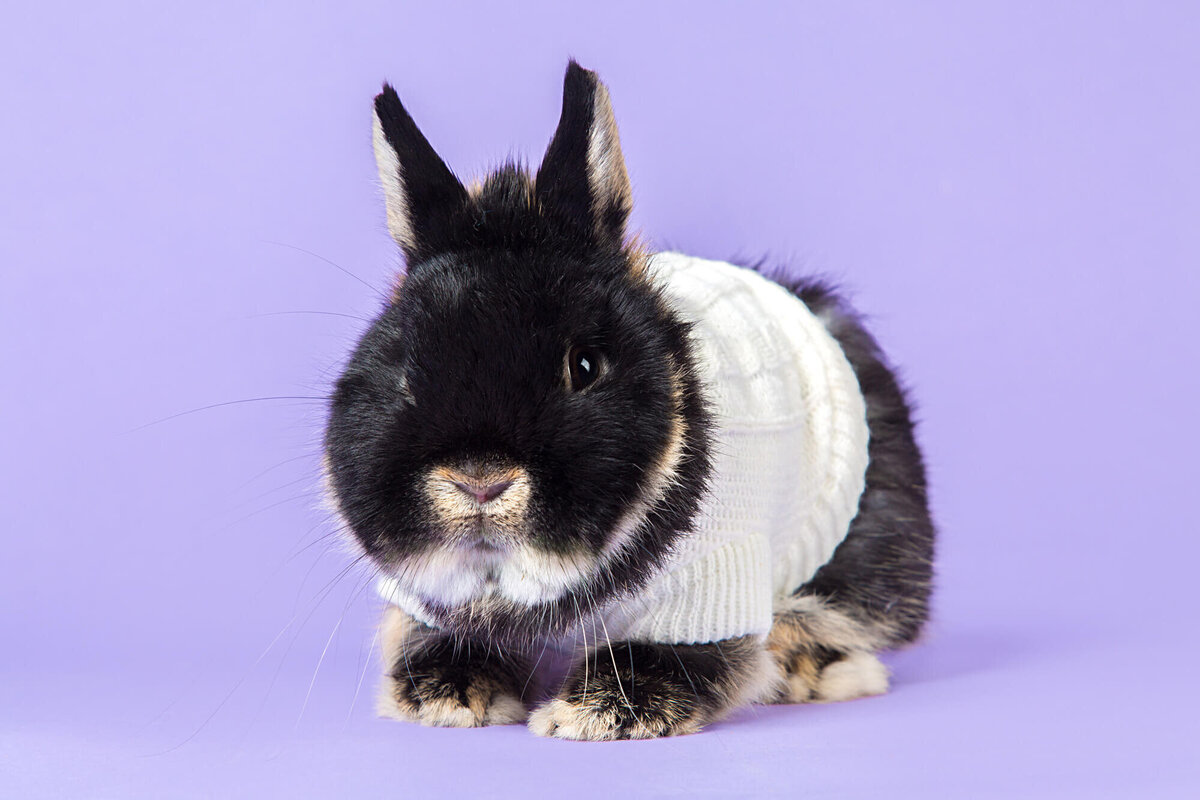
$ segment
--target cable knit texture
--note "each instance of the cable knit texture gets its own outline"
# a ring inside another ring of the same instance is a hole
[[[714,477],[694,531],[681,540],[663,574],[614,610],[611,618],[628,639],[680,644],[708,642],[741,635],[767,633],[771,625],[773,598],[791,593],[815,574],[845,537],[864,486],[868,439],[865,404],[852,369],[839,345],[801,301],[784,288],[747,269],[673,253],[660,253],[651,260],[651,275],[681,316],[692,322],[699,369],[716,422]]]

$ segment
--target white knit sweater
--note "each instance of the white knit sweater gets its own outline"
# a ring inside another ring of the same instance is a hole
[[[747,269],[673,253],[660,253],[651,260],[652,274],[683,318],[693,322],[698,365],[715,416],[714,475],[694,531],[679,542],[665,572],[609,615],[622,638],[663,643],[698,643],[769,631],[774,599],[790,594],[827,562],[846,534],[865,483],[868,437],[864,400],[851,367],[839,345],[803,303],[784,288]]]
[[[865,405],[855,376],[839,345],[806,306],[787,290],[748,269],[669,252],[655,255],[650,262],[651,278],[663,288],[677,313],[692,323],[698,370],[714,415],[713,476],[693,531],[679,540],[661,574],[636,593],[603,612],[605,632],[610,638],[676,644],[701,643],[770,631],[774,601],[791,593],[815,574],[846,535],[864,485],[868,439]],[[428,623],[420,601],[402,590],[394,578],[381,579],[379,595]]]

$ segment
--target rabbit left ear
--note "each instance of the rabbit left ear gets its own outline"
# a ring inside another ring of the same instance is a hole
[[[390,85],[385,84],[382,91],[374,100],[373,141],[377,165],[385,197],[389,232],[402,249],[409,265],[442,251],[452,246],[456,220],[464,213],[468,198],[467,192],[422,134]]]
[[[625,225],[632,206],[631,188],[620,145],[618,132],[607,89],[594,72],[583,69],[572,59],[565,74],[562,112],[559,124],[536,176],[535,186],[537,199],[545,211],[589,232],[600,240],[621,245],[624,238]]]

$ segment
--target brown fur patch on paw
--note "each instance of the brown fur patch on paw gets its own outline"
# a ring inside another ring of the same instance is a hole
[[[791,653],[784,665],[786,683],[783,689],[774,699],[774,703],[838,702],[886,693],[889,685],[889,677],[887,669],[874,654],[863,652],[845,654],[819,651]]]
[[[518,724],[525,721],[527,714],[524,704],[511,690],[486,676],[481,675],[472,677],[465,687],[443,678],[428,677],[414,683],[390,676],[385,679],[376,709],[380,716],[437,727],[480,727],[488,725]]]
[[[778,703],[833,702],[887,692],[888,678],[886,669],[872,653],[886,641],[889,632],[881,624],[868,624],[816,597],[798,596],[789,599],[783,607],[778,609],[766,644],[784,681],[783,687],[772,701]]]
[[[520,697],[523,675],[529,675],[526,666],[521,659],[504,657],[485,648],[473,650],[461,646],[445,635],[418,623],[393,606],[386,611],[381,631],[385,658],[390,670],[384,677],[376,704],[377,713],[383,717],[441,727],[474,727],[525,722],[527,710]]]
[[[772,701],[778,703],[803,703],[811,700],[815,691],[823,664],[814,651],[805,649],[786,652],[773,651],[780,669],[784,677],[784,683],[781,690]]]
[[[894,631],[888,622],[881,620],[863,620],[826,600],[812,595],[796,595],[786,599],[776,607],[772,627],[767,640],[767,649],[785,651],[805,648],[820,647],[842,652],[865,651],[872,652],[887,646],[894,637]]]

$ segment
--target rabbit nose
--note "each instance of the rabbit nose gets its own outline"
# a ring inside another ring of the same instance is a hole
[[[460,491],[474,499],[478,504],[482,505],[495,499],[511,486],[514,481],[504,480],[485,484],[479,481],[467,479],[468,480],[452,480],[453,485]]]

